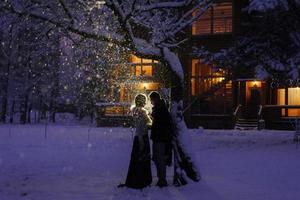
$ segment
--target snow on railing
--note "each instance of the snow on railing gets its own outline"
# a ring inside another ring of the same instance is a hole
[[[262,116],[262,112],[263,106],[261,105],[259,105],[259,110],[258,111],[257,118],[258,130],[264,129],[265,127],[265,121],[266,120],[262,119],[261,114]]]

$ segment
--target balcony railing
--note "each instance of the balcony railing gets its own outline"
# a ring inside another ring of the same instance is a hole
[[[265,121],[266,125],[266,128],[281,129],[293,129],[295,119],[299,119],[300,117],[300,105],[264,105],[262,112],[262,117]],[[295,112],[289,112],[291,111],[297,111]]]

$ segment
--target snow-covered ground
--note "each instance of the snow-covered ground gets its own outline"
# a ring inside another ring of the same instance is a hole
[[[161,199],[178,200],[298,200],[300,196],[300,143],[298,148],[292,141],[294,132],[274,131],[250,131],[240,132],[236,131],[206,130],[202,133],[198,130],[190,130],[192,151],[194,151],[197,163],[200,167],[203,178],[198,184],[190,181],[188,185],[181,187],[170,186],[162,189],[154,186],[156,180],[155,176],[152,186],[147,188],[142,191],[124,188],[116,188],[117,185],[125,180],[131,148],[132,135],[129,128],[90,128],[86,126],[48,126],[46,134],[44,125],[26,126],[19,125],[11,126],[3,124],[0,128],[0,200],[83,200],[127,200],[150,199],[157,200]],[[171,185],[173,168],[168,168],[168,181]],[[152,171],[155,175],[155,169],[153,165]]]

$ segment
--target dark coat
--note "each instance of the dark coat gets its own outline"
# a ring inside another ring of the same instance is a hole
[[[152,115],[151,113],[152,118],[151,137],[151,139],[155,142],[171,142],[172,128],[171,119],[170,114],[163,100],[160,100],[153,106],[152,111]]]

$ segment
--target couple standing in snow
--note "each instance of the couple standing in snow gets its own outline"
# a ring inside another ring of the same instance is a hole
[[[143,94],[138,94],[135,98],[135,106],[132,110],[134,120],[134,124],[136,129],[134,138],[129,167],[125,184],[119,185],[137,189],[141,189],[148,186],[152,183],[151,163],[150,144],[148,134],[148,127],[151,127],[151,135],[150,137],[152,141],[152,159],[155,164],[157,172],[158,181],[156,185],[160,187],[164,187],[168,185],[166,179],[166,166],[171,164],[172,158],[172,147],[171,143],[172,137],[172,128],[170,115],[164,101],[157,92],[152,92],[149,96],[151,103],[153,106],[151,115],[150,116],[145,108],[147,97]]]

